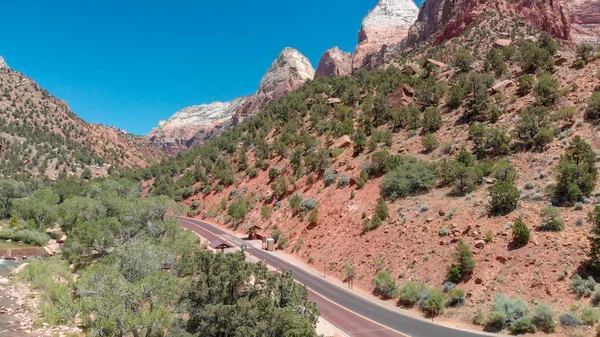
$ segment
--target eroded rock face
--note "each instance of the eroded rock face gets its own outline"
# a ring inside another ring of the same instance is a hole
[[[352,65],[353,70],[363,67],[369,67],[369,63],[370,55],[381,51],[382,47],[397,44],[404,39],[407,35],[411,26],[417,18],[419,10],[415,3],[411,0],[380,0],[378,4],[374,7],[364,19],[358,37],[359,44],[356,49]]]
[[[291,48],[285,48],[273,63],[263,77],[256,93],[250,96],[238,98],[229,102],[218,102],[185,108],[176,113],[166,121],[161,121],[158,127],[152,130],[149,136],[153,142],[168,152],[176,153],[192,146],[200,144],[212,138],[232,126],[245,117],[260,111],[267,103],[284,95],[298,88],[307,80],[314,78],[315,71],[308,59],[295,49]]]
[[[158,127],[153,129],[148,135],[152,141],[160,145],[167,152],[174,153],[187,148],[187,140],[195,136],[196,133],[205,128],[210,128],[215,125],[220,124],[230,119],[236,112],[242,104],[246,101],[247,97],[243,97],[227,102],[217,102],[188,107],[177,112],[166,121],[160,121]]]
[[[259,111],[269,102],[282,96],[298,88],[308,80],[313,79],[315,75],[315,71],[308,59],[298,51],[292,48],[285,48],[271,65],[261,80],[259,87],[255,95],[251,96],[241,105],[236,114],[236,122]]]
[[[570,35],[571,17],[566,0],[494,0],[490,1],[468,0],[427,0],[421,8],[417,20],[411,27],[403,46],[411,47],[420,42],[431,41],[435,45],[459,35],[472,23],[480,19],[483,13],[494,11],[512,15],[522,18],[530,24],[538,28],[549,32],[556,37],[562,39],[568,39]]]
[[[341,51],[338,47],[336,47],[326,51],[322,56],[319,63],[315,76],[318,77],[324,77],[343,76],[350,75],[352,71],[352,54]]]
[[[10,69],[10,68],[1,55],[0,58],[0,69]]]
[[[600,0],[572,0],[568,2],[571,14],[571,32],[570,39],[576,43],[581,43],[583,42],[591,44],[595,46],[600,46]]]

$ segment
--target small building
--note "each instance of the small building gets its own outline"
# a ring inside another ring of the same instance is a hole
[[[250,240],[257,239],[258,239],[259,235],[258,236],[257,232],[263,229],[262,228],[261,226],[249,223],[248,223],[242,228],[248,232],[248,237]]]
[[[217,241],[211,242],[209,246],[213,249],[218,250],[223,253],[225,249],[232,248],[235,246],[225,241],[219,240],[215,240]]]

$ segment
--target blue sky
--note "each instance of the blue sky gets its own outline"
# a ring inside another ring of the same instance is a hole
[[[317,66],[321,54],[327,49],[336,45],[347,51],[354,50],[361,21],[378,0],[262,0],[196,1],[114,0],[92,1],[70,0],[29,0],[3,2],[2,9],[0,53],[12,68],[32,78],[54,95],[68,102],[72,110],[87,121],[115,126],[136,134],[145,134],[161,120],[165,119],[183,107],[220,100],[224,101],[254,93],[263,74],[282,49],[287,46],[297,48]]]

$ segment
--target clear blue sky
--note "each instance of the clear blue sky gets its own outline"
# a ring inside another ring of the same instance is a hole
[[[296,48],[311,60],[315,68],[323,51],[336,45],[346,51],[354,50],[361,21],[378,0],[260,0],[198,1],[114,0],[93,1],[71,0],[28,0],[24,1],[8,1],[2,4],[0,53],[12,68],[32,78],[54,95],[68,102],[72,110],[87,121],[115,126],[136,134],[145,134],[161,120],[165,119],[183,107],[216,101],[223,101],[254,93],[263,74],[280,51],[287,46]]]

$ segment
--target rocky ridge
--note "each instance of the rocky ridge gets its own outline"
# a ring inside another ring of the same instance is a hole
[[[577,43],[585,42],[596,46],[600,46],[600,1],[596,0],[573,0],[568,2],[571,14],[571,29],[570,36],[571,40]]]
[[[306,81],[314,78],[316,72],[308,59],[297,50],[292,48],[285,48],[273,62],[263,77],[255,94],[250,96],[237,98],[229,102],[218,102],[185,108],[176,113],[166,121],[161,121],[158,127],[152,130],[149,135],[152,141],[163,149],[170,153],[175,153],[201,143],[211,138],[215,135],[235,124],[240,120],[259,111],[265,104],[286,94],[298,88]]]
[[[404,47],[411,47],[421,42],[429,41],[436,45],[459,35],[470,25],[479,20],[486,12],[497,12],[507,15],[512,15],[523,19],[536,28],[550,32],[556,37],[565,40],[569,38],[571,26],[571,17],[566,0],[556,0],[552,1],[542,0],[520,1],[496,0],[484,2],[476,0],[427,0],[421,7],[416,22],[411,26],[407,37],[402,43]]]

